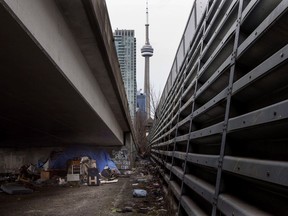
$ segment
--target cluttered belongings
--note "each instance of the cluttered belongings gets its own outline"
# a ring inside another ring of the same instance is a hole
[[[113,161],[110,156],[105,150],[99,149],[96,150],[83,147],[72,147],[59,152],[51,152],[49,158],[44,162],[39,161],[37,164],[25,164],[19,168],[19,173],[7,176],[0,179],[1,189],[5,192],[12,194],[18,194],[31,193],[36,185],[77,185],[100,185],[102,183],[118,182],[117,178],[120,172]]]

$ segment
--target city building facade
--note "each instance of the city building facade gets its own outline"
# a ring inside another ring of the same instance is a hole
[[[146,96],[145,94],[140,92],[139,90],[137,93],[137,106],[136,110],[137,112],[141,112],[146,113]]]
[[[114,40],[120,66],[122,78],[124,83],[126,93],[129,105],[130,114],[133,121],[134,122],[135,115],[136,111],[137,102],[136,101],[137,95],[136,97],[137,92],[136,75],[136,41],[135,34],[134,30],[120,30],[116,29],[114,33]]]

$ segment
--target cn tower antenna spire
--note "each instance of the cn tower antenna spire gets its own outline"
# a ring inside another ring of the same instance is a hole
[[[150,25],[149,24],[149,18],[148,20],[149,16],[148,5],[148,0],[146,2],[146,24]]]
[[[148,4],[148,0],[146,2],[146,25],[145,23],[146,36],[145,45],[142,47],[141,52],[142,55],[145,59],[145,67],[144,92],[146,96],[146,107],[147,119],[151,118],[150,117],[150,93],[151,95],[150,88],[150,60],[149,58],[153,56],[153,49],[149,42],[149,19]]]
[[[149,17],[148,4],[148,0],[146,2],[146,25],[145,23],[146,31],[146,39],[145,44],[149,44]]]

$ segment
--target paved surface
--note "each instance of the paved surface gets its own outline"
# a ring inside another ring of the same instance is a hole
[[[4,193],[0,193],[0,215],[11,216],[21,215],[37,216],[39,215],[44,216],[74,216],[83,215],[87,216],[94,215],[105,216],[124,215],[124,213],[113,213],[116,207],[120,207],[126,204],[132,204],[144,198],[133,198],[132,193],[132,184],[130,178],[120,178],[118,183],[106,184],[99,186],[85,186],[75,187],[47,186],[39,188],[32,194],[24,195],[8,195]],[[125,213],[125,215],[144,215],[140,213],[132,212],[130,213]]]

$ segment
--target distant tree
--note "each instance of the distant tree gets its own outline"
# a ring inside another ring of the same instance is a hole
[[[161,95],[161,93],[159,90],[157,93],[155,89],[152,85],[150,88],[150,107],[151,107],[150,111],[150,115],[153,120],[155,117],[156,110],[159,104],[160,99]]]
[[[149,132],[149,130],[155,116],[156,111],[159,101],[160,96],[160,92],[156,93],[153,87],[151,87],[150,90],[150,114],[151,118],[147,120],[147,113],[143,112],[144,111],[139,110],[136,112],[135,121],[135,129],[138,142],[138,146],[139,154],[140,156],[144,157],[150,154],[150,149],[148,145],[148,141],[147,136]]]
[[[138,142],[138,152],[140,156],[142,156],[146,155],[147,141],[146,129],[147,121],[147,117],[146,113],[140,110],[139,109],[136,113],[135,126],[135,130]]]

